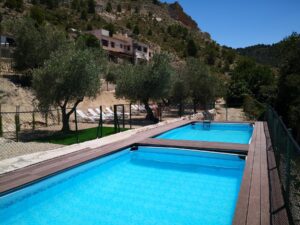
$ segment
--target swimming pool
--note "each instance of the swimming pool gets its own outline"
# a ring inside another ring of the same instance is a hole
[[[251,138],[253,131],[253,125],[246,123],[212,123],[208,125],[198,122],[200,123],[189,124],[166,132],[162,134],[155,137],[155,138],[162,139],[185,140],[197,141],[218,142],[230,143],[245,144],[250,144]]]
[[[143,225],[158,224],[162,225],[211,224],[228,225],[232,223],[234,213],[241,182],[245,161],[237,155],[169,148],[140,147],[134,151],[127,149],[96,160],[51,177],[4,196],[0,197],[0,212],[1,224],[40,224],[62,224],[66,225],[89,224],[93,225],[98,224],[122,225],[135,224]]]

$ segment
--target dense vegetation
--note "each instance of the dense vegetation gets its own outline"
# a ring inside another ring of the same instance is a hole
[[[236,49],[238,53],[245,56],[250,57],[254,59],[258,62],[263,64],[270,65],[276,67],[281,67],[284,62],[286,59],[286,55],[290,54],[289,53],[289,49],[286,48],[286,41],[290,38],[286,38],[281,41],[277,43],[270,45],[268,45],[260,44],[244,48],[240,48]],[[300,36],[296,33],[294,33],[289,36],[293,36],[295,37]],[[300,42],[299,38],[297,41]]]
[[[265,64],[273,65],[274,67],[273,71],[277,71],[277,76],[272,78],[271,74],[274,73],[264,66],[258,66],[260,67],[259,71],[255,70],[247,74],[252,74],[256,81],[256,85],[251,82],[251,80],[247,81],[245,85],[239,78],[239,82],[233,82],[229,89],[233,92],[230,96],[236,99],[241,99],[242,95],[247,95],[250,93],[252,97],[264,103],[267,103],[275,107],[282,117],[284,121],[293,131],[293,133],[299,143],[300,141],[300,62],[300,35],[296,33],[292,34],[278,43],[271,46],[264,46],[260,45],[238,50],[239,51],[253,57],[258,61]],[[244,67],[243,71],[237,71],[238,77],[243,77],[243,72],[250,70]],[[247,68],[251,65],[249,60]],[[238,70],[239,66],[234,70]],[[252,68],[254,69],[252,62]]]
[[[288,124],[289,127],[293,128],[293,132],[297,140],[300,144],[300,62],[300,34],[294,34],[286,38],[282,43],[282,47],[285,53],[283,62],[280,68],[280,76],[278,84],[278,95],[275,105],[278,111],[283,117],[284,121]]]

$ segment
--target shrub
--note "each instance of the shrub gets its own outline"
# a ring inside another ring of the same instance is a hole
[[[30,13],[30,17],[34,20],[39,24],[42,24],[43,23],[45,19],[45,15],[44,11],[41,7],[37,6],[33,6],[32,8],[31,6]]]
[[[110,2],[108,2],[106,6],[106,11],[110,13],[111,11],[112,13],[112,6]]]
[[[246,113],[247,117],[253,120],[255,120],[260,119],[263,115],[266,109],[266,108],[263,104],[259,102],[249,95],[247,95],[246,97],[245,95],[243,106],[244,112]]]

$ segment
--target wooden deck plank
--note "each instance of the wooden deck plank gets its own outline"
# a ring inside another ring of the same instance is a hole
[[[256,124],[253,132],[252,139],[252,140],[249,147],[246,164],[245,167],[239,194],[234,217],[233,222],[234,225],[245,225],[247,220],[247,215],[249,203],[249,196],[251,184],[253,165],[254,160],[254,156],[256,141],[258,137],[258,130]]]
[[[254,153],[253,166],[251,182],[250,186],[251,186],[250,190],[249,201],[247,220],[246,224],[249,225],[259,225],[260,223],[260,215],[261,211],[260,198],[260,180],[261,182],[260,176],[261,156],[259,150],[260,152],[260,147],[261,137],[260,139],[261,133],[261,124],[259,123],[258,122],[257,127],[258,131],[255,146]]]
[[[262,131],[261,139],[262,137],[261,146],[261,195],[261,224],[264,225],[269,225],[270,223],[270,207],[269,198],[270,194],[269,189],[269,184],[268,167],[267,152],[266,137],[264,129],[264,125],[262,124],[263,128],[262,126],[261,133]]]
[[[243,178],[238,200],[234,219],[233,224],[246,225],[251,225],[270,224],[270,219],[269,192],[269,182],[267,166],[267,149],[263,123],[261,122],[256,122],[254,131],[252,141],[249,147],[246,165]]]

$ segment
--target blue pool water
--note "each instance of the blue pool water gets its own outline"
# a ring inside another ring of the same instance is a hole
[[[193,125],[191,124],[171,130],[160,135],[155,138],[163,139],[184,140],[198,141],[219,142],[229,143],[246,144],[250,142],[252,136],[253,130],[253,126],[249,124],[244,124],[222,123],[211,123],[209,127],[204,126],[203,123],[196,123]]]
[[[67,225],[144,225],[211,225],[229,225],[232,221],[239,191],[245,162],[235,155],[182,150],[166,148],[139,147],[137,151],[126,150],[94,161],[59,174],[17,191],[0,197],[0,223],[5,225],[16,224],[21,225],[36,224],[40,225],[49,224],[54,225],[58,224]]]

